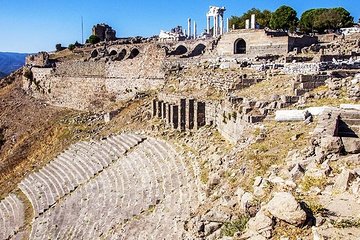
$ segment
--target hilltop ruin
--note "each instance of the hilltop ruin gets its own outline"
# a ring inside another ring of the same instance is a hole
[[[359,104],[360,96],[360,46],[359,35],[338,36],[333,34],[315,36],[290,34],[266,29],[257,29],[255,16],[248,20],[245,29],[233,30],[226,26],[223,17],[225,8],[211,7],[207,17],[207,32],[202,36],[197,36],[196,29],[191,33],[191,20],[186,35],[179,29],[161,38],[136,38],[116,39],[114,30],[105,25],[98,25],[93,30],[103,42],[54,53],[41,52],[26,59],[26,67],[6,79],[0,90],[0,94],[4,99],[4,121],[0,123],[2,157],[7,160],[0,164],[1,179],[0,224],[0,239],[88,239],[291,239],[295,236],[305,240],[320,236],[348,239],[360,236],[357,216],[360,212],[358,205],[360,176],[358,165],[360,150],[359,132],[360,120]],[[13,114],[19,123],[12,126],[10,119]],[[215,19],[214,28],[210,27],[210,16]]]

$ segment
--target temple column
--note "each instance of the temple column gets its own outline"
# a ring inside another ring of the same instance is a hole
[[[223,15],[220,15],[220,35],[223,35],[224,31],[223,33],[224,28],[224,24]]]
[[[214,16],[213,19],[213,35],[215,38],[216,34],[216,16]]]
[[[196,21],[194,21],[194,28],[193,26],[194,30],[193,28],[194,33],[193,34],[193,38],[196,39],[197,35],[197,28]]]
[[[210,34],[210,16],[207,15],[207,34]]]
[[[188,39],[192,38],[191,37],[191,18],[188,18]]]

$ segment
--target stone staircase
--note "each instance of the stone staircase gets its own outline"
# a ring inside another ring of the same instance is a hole
[[[6,198],[0,201],[0,239],[8,239],[15,235],[20,228],[24,225],[24,205],[18,197],[14,194],[9,194]]]
[[[22,180],[18,186],[28,199],[33,209],[33,218],[30,226],[25,225],[25,210],[24,203],[13,192],[0,202],[0,239],[143,239],[167,239],[171,238],[182,239],[185,233],[184,226],[185,221],[190,218],[190,213],[199,205],[199,194],[194,177],[188,170],[185,162],[170,145],[157,139],[131,134],[114,135],[98,141],[80,142],[74,144],[37,172],[31,173]],[[30,227],[30,231],[22,232],[25,227]]]
[[[116,160],[125,154],[131,148],[135,146],[142,141],[142,137],[128,134],[122,134],[122,135],[110,137],[98,142],[80,142],[73,145],[57,157],[42,169],[37,172],[29,174],[24,180],[19,183],[19,187],[29,199],[34,209],[34,216],[37,217],[52,206],[60,199],[74,190],[80,185],[85,183],[105,168],[112,162]]]
[[[340,116],[338,123],[338,136],[343,137],[359,138],[360,136],[360,112],[358,111],[347,111],[341,113]]]

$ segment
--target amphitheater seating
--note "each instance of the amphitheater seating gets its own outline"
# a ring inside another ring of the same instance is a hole
[[[73,145],[68,149],[62,153],[47,165],[39,171],[29,175],[19,184],[19,188],[23,191],[33,205],[35,218],[37,217],[67,194],[75,190],[78,186],[87,182],[111,163],[124,155],[131,148],[135,146],[143,140],[140,136],[129,134],[122,134],[117,136],[113,136],[99,141],[85,142],[80,142]]]
[[[14,235],[19,229],[20,227],[24,225],[24,205],[18,197],[14,194],[10,194],[4,199],[0,201],[0,239],[8,239]]]
[[[36,196],[42,196],[47,205],[62,192],[69,192],[51,208],[39,215],[33,222],[30,239],[41,239],[45,235],[50,239],[129,239],[133,238],[140,239],[148,239],[151,232],[151,238],[160,239],[171,237],[180,237],[183,231],[183,221],[188,218],[192,207],[194,207],[197,200],[196,191],[192,177],[188,172],[183,161],[169,145],[161,141],[150,138],[145,140],[130,152],[114,161],[95,176],[83,182],[80,171],[86,171],[85,176],[93,174],[98,164],[107,162],[106,157],[110,154],[124,153],[124,150],[140,142],[141,138],[136,139],[133,135],[121,135],[103,140],[99,144],[93,143],[96,147],[81,142],[67,150],[62,163],[77,162],[73,165],[78,172],[70,170],[73,174],[67,176],[70,180],[62,179],[58,176],[47,177],[48,184],[42,183],[45,188],[31,188]],[[61,191],[53,179],[59,179],[58,183],[74,182],[74,176],[79,178],[80,185],[70,193],[65,187]],[[80,143],[82,147],[82,151],[78,158],[72,157],[72,162],[70,158]],[[42,202],[33,200],[38,204],[38,211],[44,208]],[[107,154],[100,154],[101,145],[106,150]],[[39,190],[46,190],[48,194],[39,195]],[[84,159],[93,163],[85,165]],[[44,176],[36,175],[36,179]],[[123,145],[123,150],[120,149],[119,145]]]

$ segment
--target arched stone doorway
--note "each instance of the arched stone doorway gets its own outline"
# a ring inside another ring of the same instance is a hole
[[[171,52],[171,55],[181,55],[186,54],[188,50],[185,46],[181,45],[179,45],[175,50]]]
[[[240,38],[241,39],[237,39],[234,44],[234,54],[246,54],[246,43],[244,39]]]
[[[206,46],[205,45],[200,43],[200,44],[197,45],[193,50],[189,56],[189,57],[193,57],[198,56],[204,53],[204,52],[206,48]]]
[[[139,55],[140,52],[139,51],[137,48],[135,48],[131,50],[130,54],[131,55],[127,58],[132,59]]]

